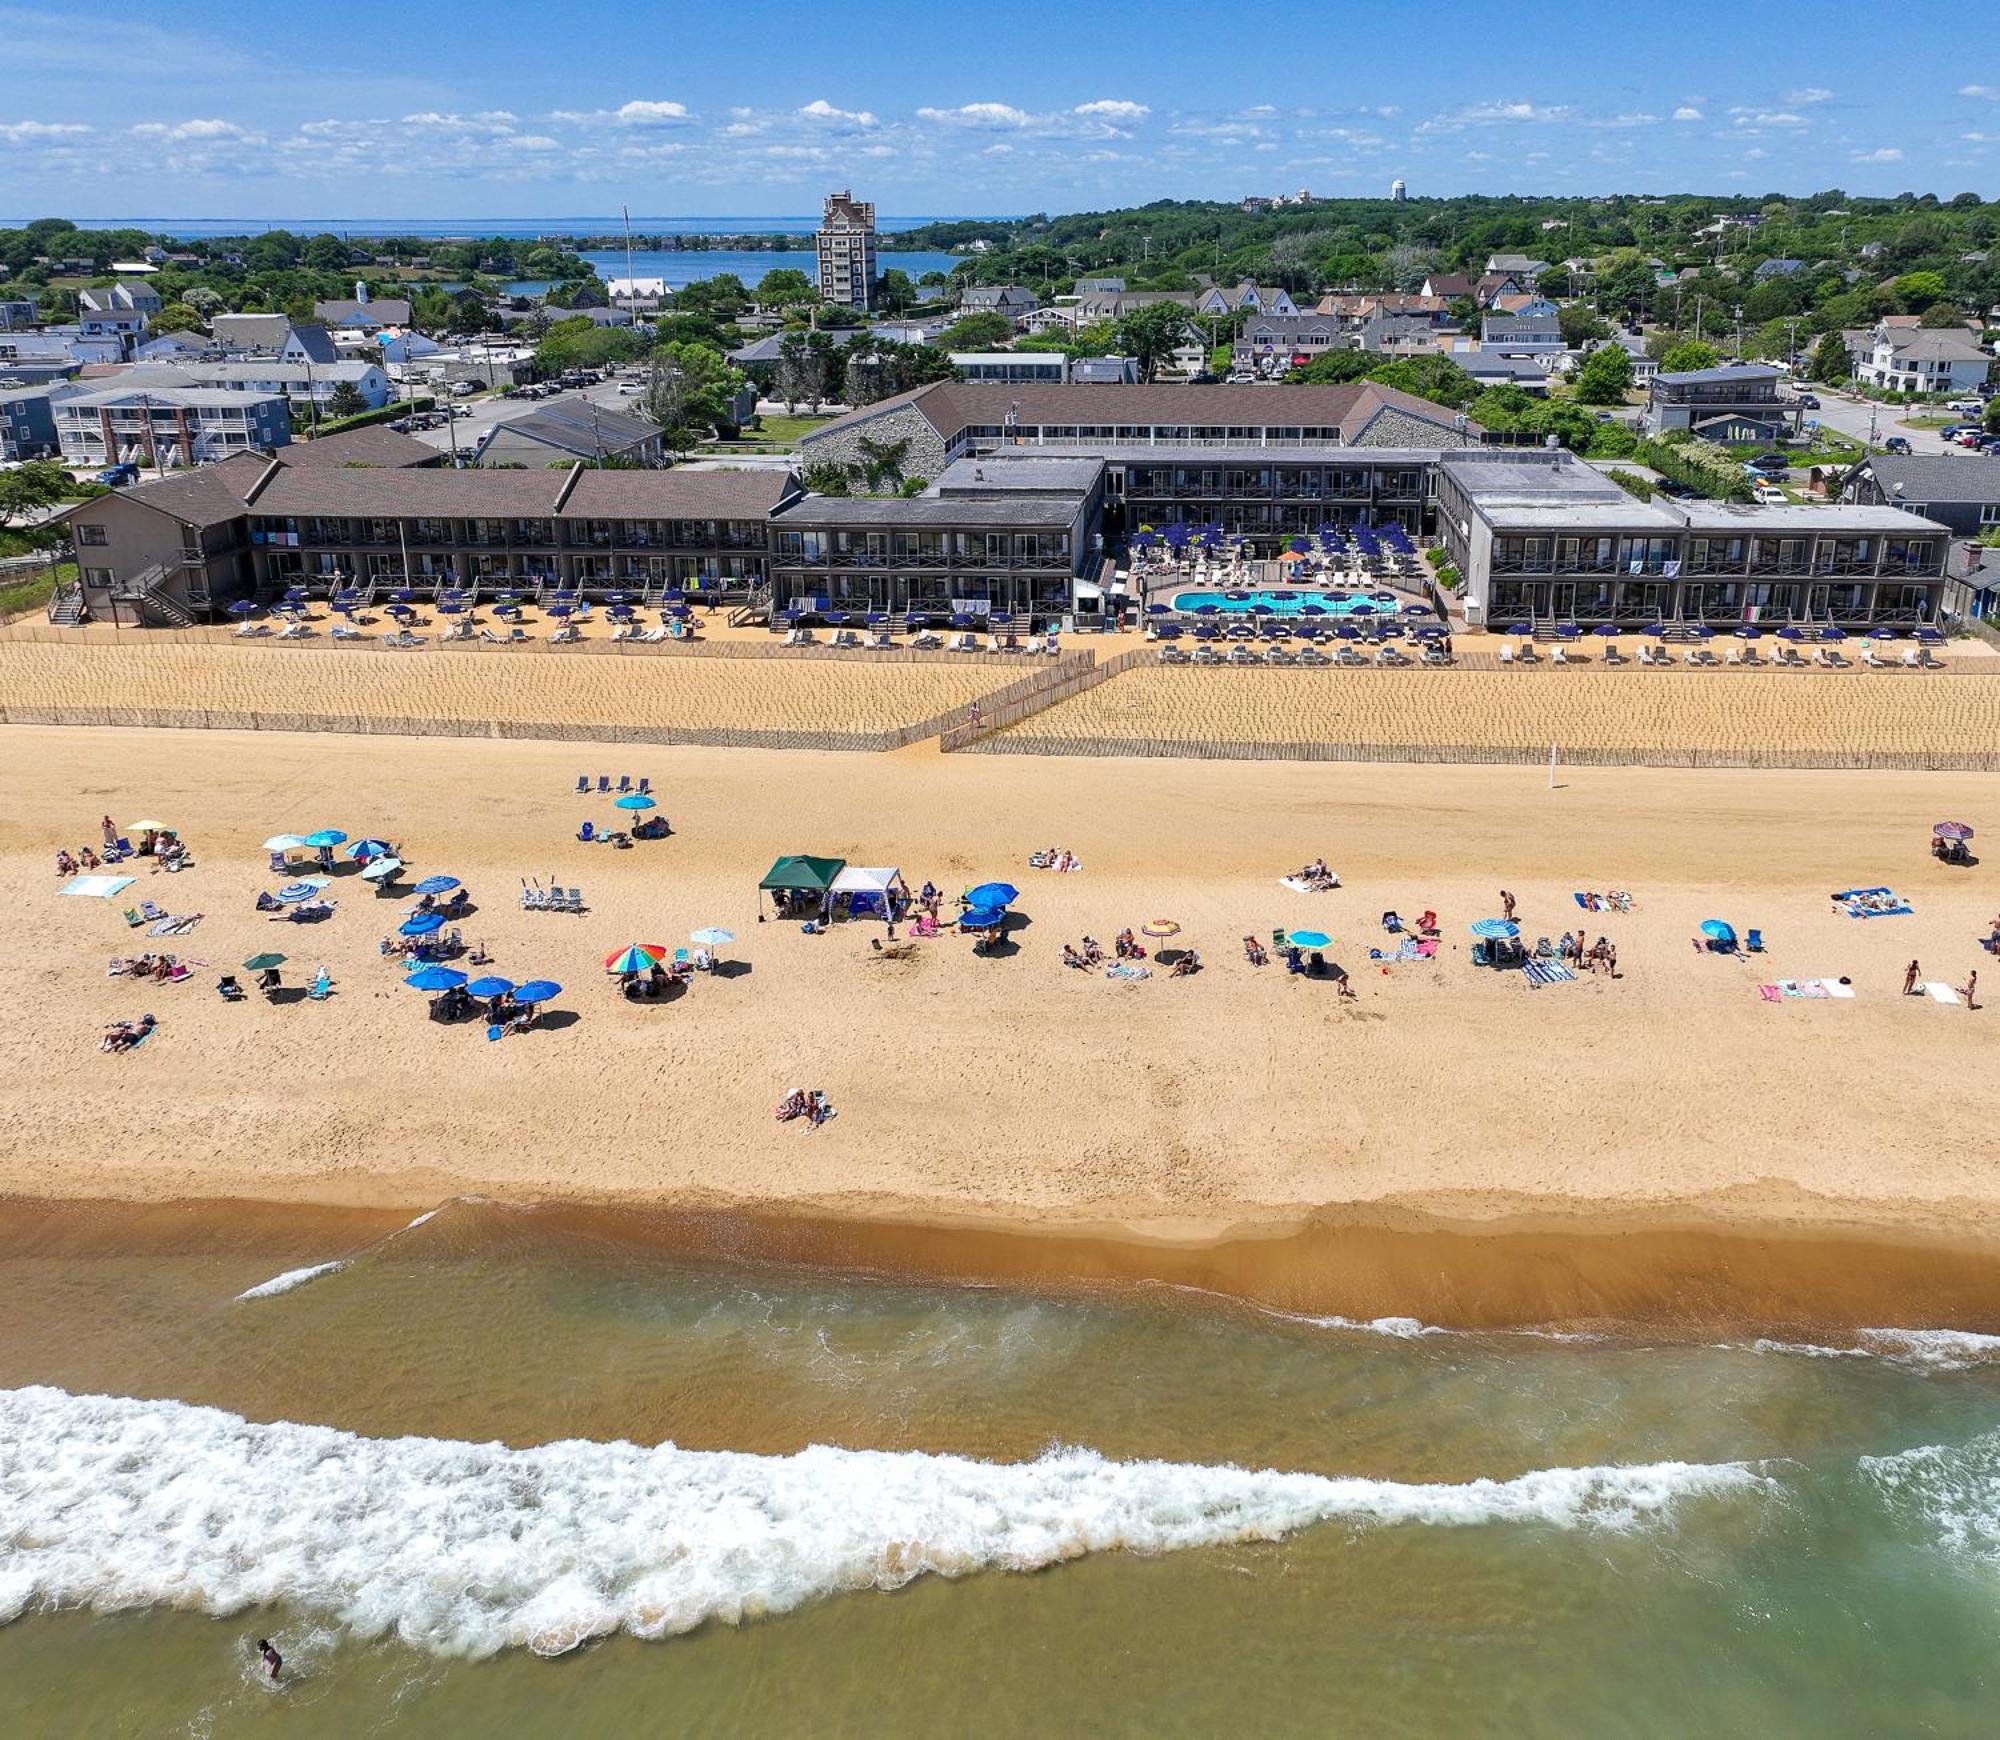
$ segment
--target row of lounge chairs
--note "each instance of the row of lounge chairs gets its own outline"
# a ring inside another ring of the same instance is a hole
[[[651,795],[650,776],[640,776],[636,781],[628,774],[620,775],[614,788],[610,775],[598,774],[595,783],[595,791],[600,794],[621,795],[634,794]],[[592,791],[592,777],[586,774],[578,776],[574,795],[583,795]]]
[[[535,879],[522,878],[521,909],[525,911],[565,912],[579,914],[585,910],[582,889],[574,887],[566,888],[553,884],[545,890]]]
[[[1162,646],[1157,657],[1163,665],[1220,666],[1385,667],[1423,665],[1441,668],[1453,662],[1440,643],[1425,642],[1415,659],[1394,645],[1383,644],[1366,656],[1353,645],[1341,644],[1329,654],[1310,644],[1297,651],[1280,644],[1261,650],[1240,643],[1225,650],[1204,642],[1190,651],[1171,643]]]

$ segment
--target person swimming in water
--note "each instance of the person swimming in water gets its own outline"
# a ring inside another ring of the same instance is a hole
[[[271,1680],[275,1682],[279,1677],[283,1663],[281,1655],[268,1640],[259,1638],[255,1644],[260,1660]]]

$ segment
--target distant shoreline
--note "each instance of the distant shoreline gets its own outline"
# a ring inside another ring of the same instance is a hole
[[[583,246],[624,244],[624,221],[615,216],[595,215],[544,219],[275,217],[208,218],[186,217],[72,218],[82,232],[133,229],[178,240],[213,240],[283,230],[296,234],[330,233],[361,240],[408,239],[448,243],[497,237],[512,240],[563,240]],[[650,216],[631,220],[634,247],[669,237],[682,242],[725,243],[734,246],[773,246],[786,241],[810,240],[818,224],[812,216],[787,214],[771,217],[724,215],[709,217]],[[893,216],[877,219],[877,232],[881,237],[938,223],[1014,223],[1013,217],[972,215],[966,216]],[[0,229],[25,226],[29,218],[3,218]]]

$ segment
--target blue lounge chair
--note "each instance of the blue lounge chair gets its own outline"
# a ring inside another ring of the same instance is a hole
[[[641,794],[650,794],[650,776],[642,776],[638,780],[636,790]]]
[[[630,774],[620,774],[617,790],[621,796],[632,791],[632,782]]]
[[[1751,953],[1760,953],[1764,951],[1764,945],[1761,930],[1752,928],[1747,931],[1744,939],[1746,949]]]
[[[597,783],[597,791],[601,794],[610,792],[611,788],[610,775],[599,775]]]
[[[576,784],[576,794],[581,795],[587,793],[590,785],[590,778],[587,774],[579,777]]]

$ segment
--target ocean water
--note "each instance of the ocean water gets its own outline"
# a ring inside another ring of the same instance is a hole
[[[623,232],[624,218],[615,214],[525,220],[505,218],[257,217],[212,218],[142,217],[77,218],[77,227],[88,230],[133,228],[182,240],[257,234],[274,228],[305,235],[328,233],[357,238],[415,236],[430,238],[504,237],[525,238],[615,235]],[[694,235],[808,234],[818,226],[818,214],[788,216],[633,216],[630,221],[634,236],[669,234]],[[877,217],[878,233],[886,234],[932,223],[970,221],[952,216]],[[28,218],[0,219],[0,228],[23,226]]]
[[[774,1734],[1960,1734],[1990,1731],[2000,1582],[2000,1347],[1991,1336],[1883,1327],[1822,1342],[1455,1331],[1448,1325],[1285,1315],[1170,1288],[1034,1293],[689,1257],[593,1222],[461,1201],[404,1228],[291,1235],[168,1214],[107,1238],[104,1212],[0,1223],[0,1732],[237,1735],[305,1721],[314,1731],[453,1736],[631,1731]],[[257,1675],[248,1641],[268,1635],[287,1658],[277,1687]]]

